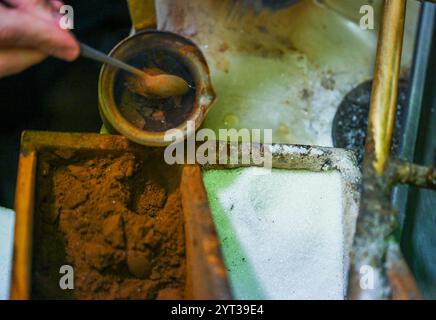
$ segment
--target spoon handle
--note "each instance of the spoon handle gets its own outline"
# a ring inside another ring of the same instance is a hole
[[[104,63],[124,70],[137,76],[144,77],[145,73],[137,68],[134,67],[119,60],[109,56],[104,53],[93,48],[85,44],[79,42],[81,54],[84,57]]]

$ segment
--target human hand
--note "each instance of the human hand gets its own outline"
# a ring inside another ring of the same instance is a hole
[[[50,55],[69,61],[75,60],[78,56],[80,51],[79,46],[74,37],[69,30],[64,30],[60,28],[59,21],[61,17],[59,10],[63,3],[57,0],[0,0],[0,78],[20,72],[31,66],[40,62]]]

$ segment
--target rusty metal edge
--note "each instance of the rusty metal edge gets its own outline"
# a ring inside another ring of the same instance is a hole
[[[182,203],[184,208],[186,229],[187,242],[193,245],[187,247],[187,255],[192,257],[188,261],[189,266],[188,269],[193,271],[188,276],[195,277],[206,277],[209,281],[187,281],[193,286],[187,290],[192,291],[193,296],[200,297],[207,300],[228,300],[232,298],[228,277],[222,254],[220,245],[208,201],[206,192],[202,180],[200,167],[196,165],[186,165],[183,169],[181,187],[184,191],[182,194]],[[203,234],[202,242],[195,241],[192,233]],[[198,263],[201,259],[206,259],[207,264]],[[192,183],[195,181],[201,181],[201,183]]]

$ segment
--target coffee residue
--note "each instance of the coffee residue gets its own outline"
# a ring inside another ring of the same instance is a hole
[[[120,155],[84,155],[65,158],[53,152],[46,152],[40,156],[38,169],[32,288],[32,298],[93,299],[179,299],[184,297],[186,270],[185,243],[183,217],[178,182],[179,173],[178,168],[170,167],[151,157],[129,153]],[[64,290],[60,288],[61,273],[60,267],[68,264],[74,268],[74,290]]]
[[[156,75],[164,73],[178,76],[183,79],[189,84],[190,88],[187,93],[182,96],[176,97],[161,98],[154,96],[148,96],[144,94],[147,90],[144,86],[143,80],[123,72],[121,72],[117,75],[115,83],[115,98],[118,109],[123,117],[133,125],[139,129],[155,132],[162,132],[177,127],[183,123],[188,119],[192,112],[195,101],[196,92],[194,79],[187,65],[168,50],[162,50],[150,49],[150,51],[144,52],[127,62],[135,66],[150,75]]]

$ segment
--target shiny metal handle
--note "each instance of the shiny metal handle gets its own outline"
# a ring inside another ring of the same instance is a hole
[[[93,48],[83,43],[79,43],[80,47],[81,55],[84,57],[107,64],[126,71],[135,75],[144,76],[144,72],[138,69],[119,60],[109,56],[104,53]]]

